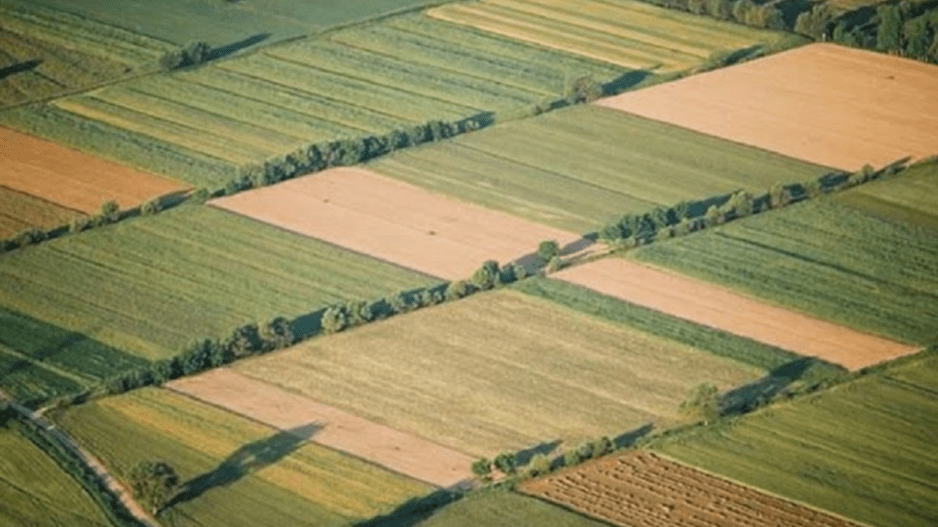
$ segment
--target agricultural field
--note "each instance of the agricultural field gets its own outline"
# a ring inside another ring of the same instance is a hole
[[[147,200],[185,191],[187,187],[178,181],[135,170],[16,131],[0,127],[0,187],[28,195],[18,199],[15,194],[6,193],[6,199],[13,202],[2,216],[14,215],[18,209],[22,209],[24,221],[41,209],[29,195],[63,208],[88,214],[98,212],[105,201],[115,200],[121,208],[133,207]]]
[[[314,237],[339,246],[433,276],[449,279],[466,279],[487,260],[494,259],[503,264],[533,254],[540,241],[554,239],[563,247],[569,246],[579,250],[580,235],[536,224],[502,213],[434,194],[415,186],[388,178],[360,168],[342,167],[211,201],[211,205],[294,232]]]
[[[150,217],[141,217],[4,255],[0,262],[0,306],[59,327],[78,336],[78,342],[95,341],[150,360],[174,355],[195,338],[226,336],[235,328],[251,322],[263,323],[277,316],[299,317],[336,302],[376,297],[433,283],[432,279],[301,236],[295,235],[212,207],[181,207]],[[42,336],[29,337],[21,318],[5,318],[0,327],[0,335],[23,334],[23,342],[13,347],[20,350]]]
[[[46,200],[0,185],[0,239],[6,239],[23,230],[32,227],[47,230],[64,225],[68,225],[72,221],[88,217],[87,215],[75,210],[69,209]]]
[[[582,105],[523,120],[510,122],[441,143],[397,152],[366,165],[369,169],[436,192],[452,195],[481,205],[566,230],[585,232],[629,213],[646,213],[657,205],[670,206],[684,200],[702,199],[744,188],[759,193],[777,183],[815,178],[833,170],[662,123],[591,105]]]
[[[915,352],[920,347],[897,342],[811,317],[798,312],[774,306],[718,286],[620,258],[607,258],[561,271],[551,276],[645,307],[804,355],[812,356],[851,369],[857,369]]]
[[[167,388],[281,430],[287,430],[315,422],[320,428],[310,441],[380,465],[400,474],[443,488],[453,488],[473,478],[470,468],[474,459],[468,456],[417,437],[372,422],[255,379],[251,379],[226,368],[218,368],[197,376],[179,379],[166,384]]]
[[[637,260],[731,288],[773,304],[856,329],[914,345],[929,344],[938,337],[938,238],[933,231],[882,219],[828,198],[819,198],[778,211],[761,214],[700,233],[642,247],[629,253]]]
[[[422,527],[464,527],[470,525],[476,525],[490,527],[606,527],[607,523],[602,523],[534,498],[507,491],[495,491],[464,498],[444,508],[418,525]],[[378,522],[373,527],[392,527],[396,524]]]
[[[724,426],[697,429],[651,446],[655,451],[706,471],[878,527],[936,525],[938,514],[932,504],[938,500],[938,491],[934,483],[938,468],[938,454],[934,447],[934,431],[938,425],[938,401],[934,395],[938,389],[938,357],[929,353],[824,392],[772,407],[741,418]]]
[[[701,352],[689,346],[584,315],[514,291],[502,290],[448,303],[295,346],[289,350],[236,364],[234,370],[365,418],[475,456],[492,456],[506,449],[532,448],[547,441],[576,441],[606,435],[616,436],[651,423],[662,425],[679,421],[678,406],[692,388],[707,380],[724,389],[759,377],[763,370]]]
[[[621,84],[629,79],[627,70],[430,19],[419,14],[409,14],[335,31],[328,34],[261,49],[256,52],[173,74],[147,76],[39,105],[0,112],[2,123],[140,168],[173,175],[199,186],[220,187],[238,174],[237,168],[249,164],[260,164],[318,143],[386,134],[396,130],[407,131],[433,120],[455,121],[494,113],[497,118],[521,115],[565,96],[572,79],[592,75],[597,81]]]
[[[89,527],[107,527],[111,524],[79,484],[57,466],[53,460],[35,445],[15,431],[0,425],[0,479],[0,525],[10,526]]]
[[[148,388],[76,407],[57,417],[58,422],[121,478],[126,478],[131,468],[141,461],[159,459],[172,463],[184,484],[164,515],[176,526],[246,526],[267,525],[334,526],[346,525],[350,520],[365,519],[392,509],[399,503],[428,492],[429,487],[362,461],[307,442],[319,428],[314,422],[286,431],[280,431],[164,390]]]
[[[774,44],[784,38],[782,33],[751,28],[654,6],[642,2],[625,0],[608,1],[600,0],[483,0],[479,2],[453,3],[429,10],[428,15],[443,20],[472,27],[550,48],[563,50],[624,67],[664,73],[679,71],[705,63],[717,50],[734,50]]]
[[[833,199],[837,202],[881,219],[923,229],[922,236],[930,236],[929,231],[938,231],[938,196],[933,190],[938,187],[938,161],[916,165],[906,170],[898,177],[869,183],[845,193],[841,193]]]
[[[934,95],[938,90],[938,67],[907,59],[825,43],[817,43],[761,59],[602,100],[598,104],[812,162],[852,171],[866,165],[881,166],[905,157],[924,158],[938,154],[938,107],[934,103]]]
[[[642,526],[657,527],[716,525],[724,527],[795,527],[806,525],[821,527],[860,527],[859,524],[776,497],[706,473],[645,451],[632,451],[608,457],[525,483],[522,487],[523,492],[622,527]]]

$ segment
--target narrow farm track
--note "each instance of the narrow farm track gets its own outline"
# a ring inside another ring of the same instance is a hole
[[[101,461],[86,450],[69,435],[39,413],[17,403],[2,391],[0,391],[0,402],[7,402],[15,411],[33,422],[55,438],[58,443],[67,447],[106,484],[110,492],[116,496],[141,525],[149,527],[163,527],[149,513],[134,500],[132,494],[121,481],[111,474]]]

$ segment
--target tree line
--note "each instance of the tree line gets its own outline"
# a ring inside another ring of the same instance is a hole
[[[938,9],[934,2],[916,2],[912,0],[902,0],[896,3],[881,4],[875,8],[864,6],[851,11],[839,12],[830,1],[794,3],[757,3],[753,0],[643,0],[655,5],[761,28],[794,32],[822,41],[831,41],[850,46],[876,50],[938,64]]]

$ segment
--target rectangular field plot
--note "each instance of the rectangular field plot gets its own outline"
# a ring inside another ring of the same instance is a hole
[[[819,43],[738,65],[602,100],[598,104],[820,164],[855,171],[865,164],[880,166],[907,156],[918,158],[935,155],[938,151],[938,106],[934,93],[938,92],[938,67],[878,53]]]
[[[780,33],[750,28],[627,0],[604,1],[600,0],[483,0],[479,2],[454,3],[431,9],[430,16],[554,49],[558,49],[628,68],[667,72],[682,70],[705,62],[714,51],[741,49],[774,42],[782,38]]]
[[[237,166],[262,163],[313,145],[346,138],[382,136],[396,130],[407,132],[430,121],[453,122],[482,114],[517,114],[565,96],[570,79],[590,75],[602,82],[622,82],[627,70],[558,51],[544,49],[410,13],[264,49],[248,55],[169,74],[147,76],[35,106],[0,112],[0,122],[97,154],[160,173],[168,173],[197,185],[220,187],[235,176]]]
[[[240,363],[235,370],[382,424],[411,433],[474,456],[486,456],[554,440],[573,441],[626,432],[650,423],[665,424],[678,420],[678,406],[692,388],[707,380],[725,389],[760,376],[762,370],[701,352],[688,346],[593,318],[511,290],[478,295],[302,344],[284,352]]]
[[[0,480],[0,494],[3,498],[3,503],[0,507],[0,525],[13,526],[41,525],[46,526],[105,527],[112,525],[82,488],[47,455],[27,439],[11,429],[0,426]]]
[[[908,526],[923,527],[936,525],[938,514],[932,504],[938,501],[938,491],[934,484],[938,466],[938,452],[934,447],[934,432],[938,427],[938,360],[931,354],[830,390],[740,418],[731,425],[706,428],[677,436],[652,447],[666,455],[706,471],[878,527]]]
[[[929,162],[914,166],[901,173],[899,177],[873,182],[836,196],[834,200],[839,203],[887,221],[896,222],[918,228],[938,231],[938,192],[934,192],[938,185],[938,162]],[[930,236],[927,230],[921,236]]]
[[[878,218],[828,199],[820,198],[779,211],[762,214],[697,234],[646,246],[630,253],[636,259],[735,289],[765,301],[865,332],[869,332],[910,344],[928,344],[938,338],[938,236],[933,232]]]
[[[508,491],[496,491],[475,494],[444,507],[422,523],[420,527],[463,527],[471,525],[494,527],[606,527],[607,524],[591,520],[581,515],[547,503],[540,500]],[[394,527],[397,523],[378,523],[375,527]]]
[[[430,491],[429,487],[362,461],[308,442],[318,431],[317,423],[309,423],[284,432],[277,430],[168,391],[149,388],[77,407],[60,416],[58,422],[125,482],[129,472],[137,463],[156,459],[169,461],[179,473],[182,487],[165,513],[180,527],[283,525],[327,527],[348,525],[351,520],[366,519],[394,508],[398,503]]]
[[[770,495],[663,458],[651,452],[633,451],[619,455],[611,456],[525,483],[521,488],[524,492],[622,527],[637,525],[652,527],[686,527],[702,525],[718,525],[722,527],[797,527],[807,525],[819,527],[860,527],[859,524]]]
[[[21,192],[0,185],[0,239],[8,238],[25,229],[32,227],[46,230],[68,224],[73,220],[87,217],[86,215],[74,210],[66,208],[46,200]]]
[[[5,128],[0,127],[0,185],[10,190],[32,195],[64,208],[87,213],[97,212],[105,201],[114,200],[123,208],[133,206],[149,199],[185,190],[185,186],[177,181],[138,171],[40,139]],[[9,208],[3,215],[11,214]]]
[[[154,216],[125,221],[115,225],[52,241],[7,255],[0,262],[0,305],[102,343],[149,359],[174,355],[194,338],[227,336],[234,328],[252,322],[264,323],[278,316],[292,318],[340,301],[371,298],[432,283],[429,278],[210,207],[183,207]],[[0,334],[24,333],[20,319],[3,319]]]
[[[456,486],[472,478],[470,468],[474,459],[467,455],[430,442],[419,437],[383,426],[290,392],[262,381],[246,377],[226,368],[217,368],[201,375],[176,380],[164,385],[170,389],[281,430],[288,430],[314,422],[320,427],[311,441],[388,468],[400,474],[444,488]]]
[[[587,105],[553,112],[533,118],[507,123],[441,143],[399,152],[367,165],[370,169],[437,192],[449,194],[551,226],[583,232],[630,213],[644,213],[658,205],[670,206],[682,200],[700,199],[745,188],[758,193],[777,183],[815,178],[831,169],[726,141],[659,122]]]
[[[485,260],[494,259],[503,264],[533,253],[540,241],[554,239],[563,247],[579,240],[579,235],[528,222],[505,214],[433,194],[417,187],[358,168],[335,168],[327,171],[213,201],[212,205],[295,232],[314,237],[345,248],[437,277],[449,279],[467,279]]]
[[[664,271],[619,258],[607,258],[562,271],[552,276],[559,279],[590,288],[604,294],[678,317],[797,353],[812,356],[853,369],[867,366],[914,352],[918,347],[904,344],[811,317],[798,312],[774,306],[744,295],[672,272]]]

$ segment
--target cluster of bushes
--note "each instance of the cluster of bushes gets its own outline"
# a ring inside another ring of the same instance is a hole
[[[575,466],[586,461],[610,454],[618,449],[611,438],[606,436],[591,440],[584,441],[575,447],[566,450],[552,458],[544,453],[536,453],[522,465],[520,461],[522,452],[503,452],[491,460],[487,458],[480,458],[473,462],[471,467],[472,473],[485,482],[493,482],[495,470],[503,476],[502,480],[510,486],[517,484],[525,480],[545,475],[562,468]]]
[[[938,10],[933,3],[902,0],[897,3],[883,4],[874,9],[868,5],[848,12],[839,11],[830,1],[818,2],[782,2],[758,3],[753,0],[644,0],[656,5],[762,28],[791,31],[819,40],[833,41],[847,45],[893,53],[928,62],[938,63]]]
[[[904,169],[907,159],[903,159],[876,170],[868,164],[855,173],[832,173],[800,183],[778,184],[760,195],[754,195],[743,190],[702,200],[679,203],[671,207],[658,207],[647,213],[625,215],[617,221],[608,224],[599,229],[597,237],[615,249],[636,247],[660,239],[680,236],[740,218],[778,208],[823,194],[846,189],[885,176],[894,174]]]
[[[65,438],[24,415],[13,405],[7,405],[6,409],[0,411],[0,422],[17,430],[53,459],[62,469],[77,481],[100,507],[112,524],[117,527],[146,527],[143,523],[137,520],[116,495],[112,493],[103,479],[89,466],[85,463],[83,457],[69,444]]]
[[[212,49],[208,43],[203,41],[191,42],[175,50],[170,51],[166,53],[159,58],[159,65],[162,70],[169,71],[184,67],[193,66],[205,62],[210,58]]]

